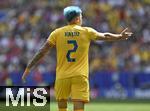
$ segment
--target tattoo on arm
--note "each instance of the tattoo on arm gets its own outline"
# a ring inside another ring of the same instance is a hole
[[[48,42],[46,42],[35,55],[29,63],[28,62],[27,68],[31,69],[34,65],[38,63],[39,61],[40,60],[47,54],[51,46],[50,46]]]

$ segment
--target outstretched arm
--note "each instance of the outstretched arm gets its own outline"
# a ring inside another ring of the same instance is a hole
[[[128,28],[125,29],[119,34],[105,33],[99,33],[97,39],[100,40],[113,41],[121,40],[125,40],[129,38],[133,33],[131,32],[127,32]]]
[[[24,74],[23,72],[22,80],[24,81],[26,77],[29,73],[30,71],[33,67],[34,66],[47,54],[51,46],[50,45],[46,40],[46,42],[35,55],[32,59],[31,62],[30,60],[26,68]]]

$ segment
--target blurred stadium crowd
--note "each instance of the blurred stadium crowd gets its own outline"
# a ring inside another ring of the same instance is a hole
[[[104,41],[92,42],[91,45],[89,54],[90,62],[90,75],[100,71],[108,71],[112,73],[123,72],[125,71],[133,73],[138,72],[142,72],[150,74],[150,14],[150,0],[1,0],[0,3],[0,85],[7,85],[11,84],[11,80],[9,79],[10,73],[16,72],[15,73],[19,72],[16,77],[22,73],[25,68],[28,61],[32,58],[35,53],[41,46],[53,30],[66,24],[64,20],[63,13],[63,8],[69,5],[77,5],[81,7],[83,11],[83,26],[89,26],[101,32],[106,32],[119,33],[127,26],[134,33],[133,37],[126,41],[110,42],[102,42]],[[46,72],[55,72],[56,61],[56,57],[55,50],[51,48],[50,54],[41,62],[33,72],[35,73],[34,78],[39,82],[37,83],[42,83],[42,74]]]

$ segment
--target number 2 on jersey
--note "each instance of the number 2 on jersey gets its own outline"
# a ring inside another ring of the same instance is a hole
[[[73,45],[73,49],[68,50],[66,57],[68,62],[75,62],[76,60],[77,59],[73,58],[70,57],[71,53],[77,52],[76,51],[78,47],[78,45],[76,41],[77,40],[68,40],[67,42],[68,44],[72,44]]]

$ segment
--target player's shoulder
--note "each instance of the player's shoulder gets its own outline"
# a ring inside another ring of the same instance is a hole
[[[89,32],[94,30],[94,29],[90,27],[86,27],[77,25],[73,28],[81,31]],[[71,29],[70,28],[67,24],[66,26],[60,27],[55,29],[53,32],[58,33],[63,31],[67,29]]]
[[[59,33],[60,33],[67,29],[67,26],[63,26],[58,28],[57,28],[52,32]]]
[[[93,31],[94,29],[91,27],[83,27],[85,30],[89,32],[89,31]]]
[[[83,32],[87,33],[95,31],[96,30],[90,27],[80,26],[77,25],[75,28]]]
[[[64,27],[58,27],[60,28],[56,28],[53,32],[57,33],[61,31],[63,28]]]
[[[55,34],[56,35],[60,33],[63,29],[63,27],[61,27],[54,29],[51,33],[51,34]]]

